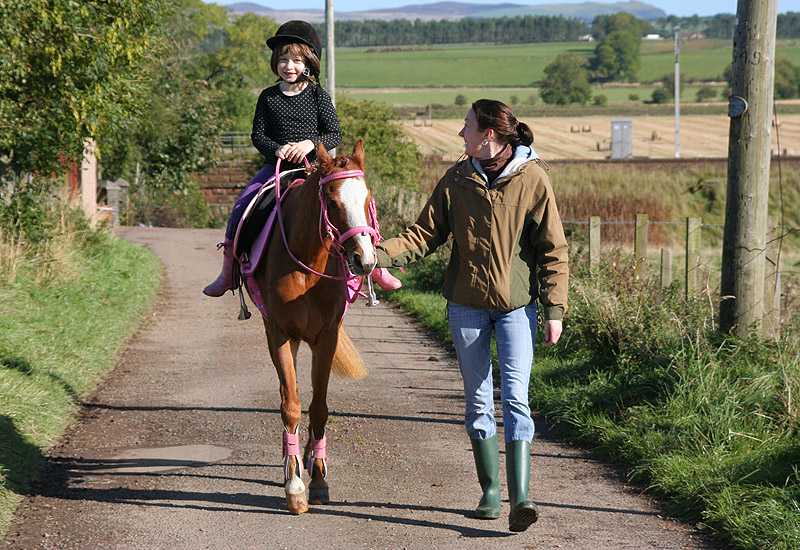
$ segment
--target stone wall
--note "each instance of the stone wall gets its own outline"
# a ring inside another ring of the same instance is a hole
[[[212,215],[219,218],[227,219],[234,204],[241,192],[260,168],[261,164],[251,158],[233,158],[223,160],[215,167],[203,174],[195,174],[194,178],[198,183],[203,192],[204,196],[211,208]]]

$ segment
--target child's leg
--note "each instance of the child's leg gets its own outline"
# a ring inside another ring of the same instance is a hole
[[[246,208],[253,196],[269,178],[274,175],[275,166],[267,164],[256,175],[246,187],[236,202],[229,219],[225,235],[225,240],[221,245],[224,249],[222,270],[216,280],[204,288],[203,293],[212,297],[220,297],[233,287],[233,272],[234,258],[233,241],[240,221]]]
[[[227,241],[233,241],[235,234],[244,212],[253,196],[261,187],[265,183],[274,175],[275,170],[275,166],[266,163],[262,168],[253,178],[245,188],[233,207],[228,223],[225,235]]]

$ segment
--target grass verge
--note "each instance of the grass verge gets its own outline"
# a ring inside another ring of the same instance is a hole
[[[104,229],[92,230],[84,222],[72,223],[79,215],[62,207],[49,213],[57,219],[45,241],[29,245],[23,236],[14,237],[0,231],[0,280],[0,459],[0,538],[6,531],[15,509],[42,466],[45,453],[54,446],[73,419],[83,398],[90,393],[113,365],[117,354],[155,301],[161,278],[160,263],[151,253],[114,237]]]
[[[636,281],[631,261],[619,256],[591,275],[577,258],[571,288],[571,305],[562,342],[550,349],[538,345],[530,388],[531,405],[574,442],[628,468],[631,479],[648,488],[648,493],[672,503],[672,514],[701,527],[735,548],[750,550],[766,548],[784,550],[800,548],[800,445],[796,396],[800,387],[800,332],[796,326],[786,326],[780,344],[755,338],[744,340],[722,337],[715,330],[716,305],[706,295],[686,301],[678,285],[662,290],[655,281]],[[388,297],[448,341],[443,298],[420,279],[429,280],[430,266],[424,266],[418,276],[413,266],[403,278],[405,287]]]

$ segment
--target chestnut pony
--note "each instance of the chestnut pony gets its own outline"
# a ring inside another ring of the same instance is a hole
[[[366,374],[365,366],[342,325],[347,297],[345,279],[360,276],[368,277],[376,265],[375,244],[378,238],[373,199],[364,177],[364,145],[359,139],[350,157],[331,158],[320,143],[317,148],[317,163],[304,180],[290,188],[282,202],[278,200],[277,219],[264,257],[255,273],[255,279],[264,299],[266,310],[264,322],[270,355],[276,368],[280,384],[285,489],[287,505],[290,513],[299,514],[308,510],[308,503],[323,504],[328,502],[327,457],[325,429],[328,417],[326,397],[331,371],[340,376],[358,379]],[[311,377],[313,394],[309,409],[309,435],[302,461],[300,457],[299,427],[302,411],[298,392],[296,364],[298,346],[305,341],[312,351]],[[302,476],[304,467],[311,476],[308,501]]]

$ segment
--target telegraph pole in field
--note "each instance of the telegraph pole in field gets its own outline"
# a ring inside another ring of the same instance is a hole
[[[675,62],[674,85],[675,111],[675,143],[674,158],[680,158],[679,147],[679,131],[680,109],[680,67],[679,63],[680,45],[680,26],[675,26]]]
[[[730,120],[726,210],[723,244],[720,315],[721,332],[744,336],[756,326],[759,331],[764,309],[764,288],[771,138],[771,125],[773,101],[775,42],[777,11],[777,0],[738,0],[738,4],[733,47],[732,86],[728,109]]]
[[[334,32],[334,15],[333,0],[326,0],[325,18],[326,26],[326,87],[334,106],[336,105],[335,72],[335,50],[334,45],[335,41]],[[336,157],[336,147],[329,152],[332,156]]]
[[[325,18],[326,24],[326,88],[335,106],[335,68],[334,35],[334,17],[333,0],[326,0],[326,14]]]

